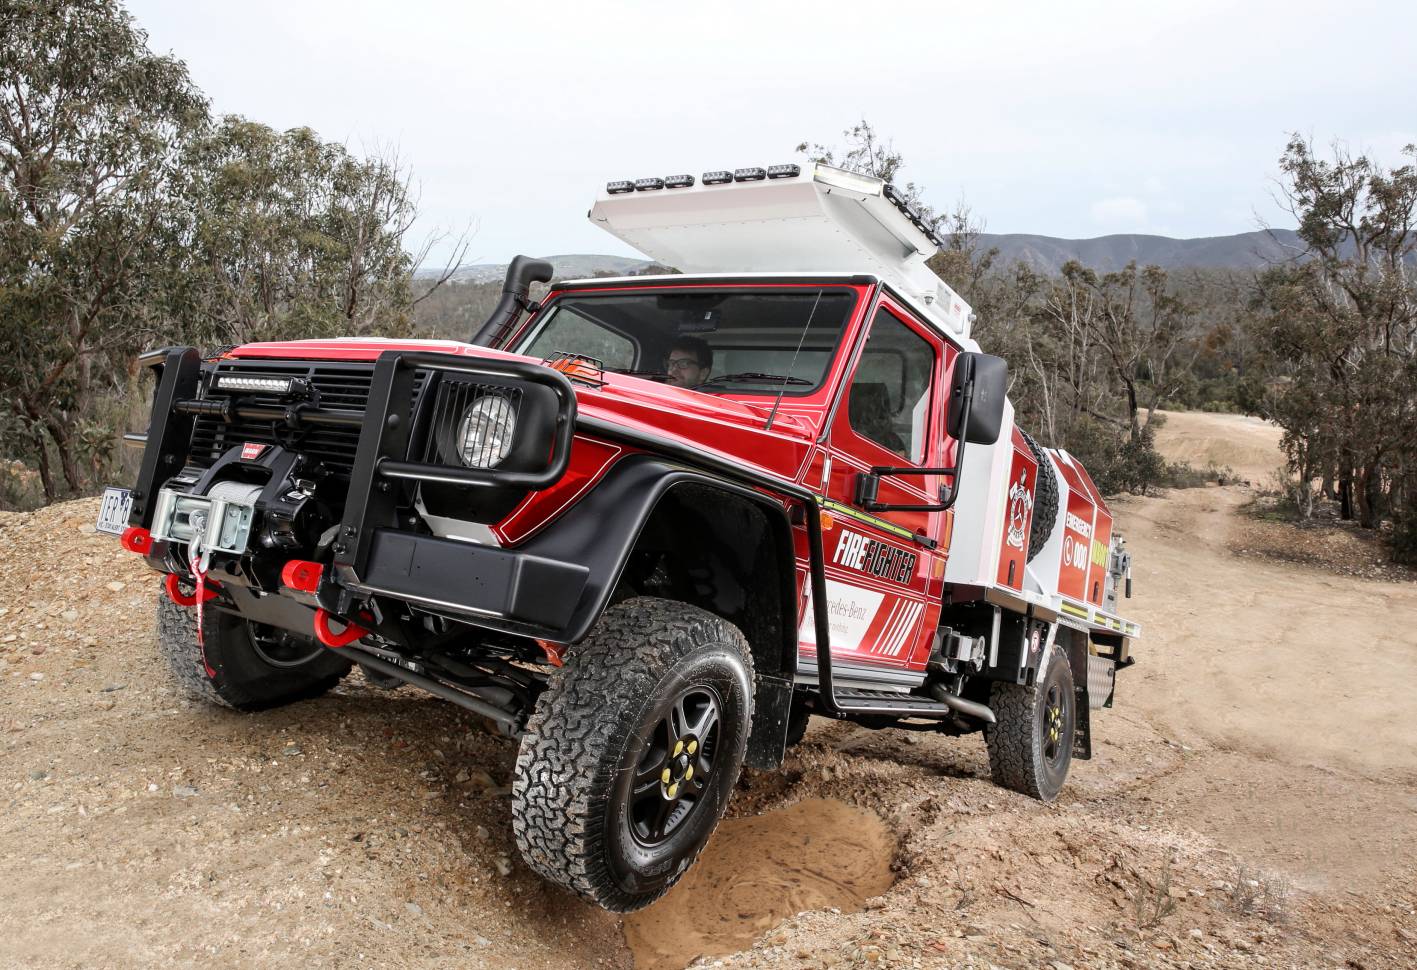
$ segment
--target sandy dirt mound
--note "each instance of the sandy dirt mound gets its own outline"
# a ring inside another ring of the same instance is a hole
[[[1166,419],[1157,427],[1156,446],[1169,460],[1185,462],[1202,469],[1212,465],[1231,468],[1237,475],[1257,486],[1268,486],[1274,474],[1285,463],[1278,446],[1282,432],[1278,427],[1261,419],[1248,416],[1199,412],[1171,412],[1159,411],[1157,415]]]
[[[515,748],[481,734],[457,709],[411,691],[381,692],[354,675],[328,698],[249,717],[187,705],[165,682],[150,639],[155,579],[110,540],[90,533],[97,503],[82,500],[29,515],[0,515],[0,786],[0,967],[321,966],[556,968],[673,966],[678,958],[735,967],[1367,967],[1417,967],[1417,634],[1417,585],[1331,575],[1313,566],[1237,557],[1235,527],[1249,490],[1213,487],[1115,503],[1136,558],[1136,596],[1126,609],[1146,626],[1136,667],[1121,674],[1116,709],[1095,716],[1096,758],[1078,765],[1059,803],[1048,807],[991,786],[982,741],[817,722],[779,773],[746,772],[724,825],[686,888],[626,924],[541,883],[520,864],[511,839],[507,790]],[[1162,447],[1193,462],[1219,461],[1263,482],[1278,434],[1232,416],[1172,415]],[[690,934],[678,948],[659,945],[674,931]]]
[[[809,910],[860,910],[867,899],[881,894],[895,882],[891,867],[896,839],[877,815],[838,801],[810,797],[774,813],[726,820],[697,865],[664,899],[625,920],[625,935],[634,955],[636,970],[679,970],[697,956],[717,956],[744,949],[786,916]]]

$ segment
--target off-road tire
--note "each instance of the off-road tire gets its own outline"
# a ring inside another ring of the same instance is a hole
[[[1026,562],[1031,562],[1047,542],[1055,527],[1059,505],[1059,492],[1056,471],[1050,459],[1032,436],[1019,429],[1038,464],[1031,524]]]
[[[644,907],[667,892],[695,860],[724,812],[743,762],[752,715],[753,671],[750,649],[739,629],[721,618],[691,605],[639,596],[610,607],[587,638],[571,650],[542,693],[521,741],[512,791],[514,836],[524,860],[538,874],[609,910],[624,913]],[[719,731],[705,789],[675,829],[656,847],[646,848],[633,836],[635,795],[633,779],[669,700],[703,684],[720,700]]]
[[[177,606],[166,595],[159,595],[157,610],[157,647],[176,686],[191,699],[243,711],[262,710],[319,696],[332,689],[350,669],[349,661],[309,640],[310,659],[295,666],[273,666],[254,648],[251,626],[242,618],[208,604],[203,611],[204,643],[199,643],[196,634],[196,609]]]
[[[1046,668],[1033,686],[999,683],[992,685],[990,706],[998,722],[984,727],[992,779],[997,785],[1046,802],[1053,801],[1065,783],[1070,765],[1076,722],[1075,696],[1070,665],[1060,651],[1052,650]],[[1049,733],[1048,696],[1054,688],[1063,705],[1054,757],[1049,757]]]

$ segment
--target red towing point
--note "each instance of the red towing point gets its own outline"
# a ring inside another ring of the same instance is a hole
[[[281,581],[284,586],[293,590],[310,594],[314,594],[317,590],[323,574],[323,565],[315,562],[300,560],[291,560],[286,563],[281,572]]]
[[[127,551],[141,555],[148,555],[152,548],[152,537],[149,530],[143,527],[131,526],[124,530],[120,539],[121,546]]]

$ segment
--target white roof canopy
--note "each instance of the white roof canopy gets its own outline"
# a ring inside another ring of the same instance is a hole
[[[599,196],[589,215],[591,221],[655,260],[686,273],[821,273],[874,274],[894,286],[930,319],[958,337],[968,340],[972,309],[927,267],[925,262],[939,250],[935,240],[881,180],[809,162],[797,172],[766,177],[762,170],[739,170],[734,181],[677,188],[653,188],[658,179],[613,184]]]

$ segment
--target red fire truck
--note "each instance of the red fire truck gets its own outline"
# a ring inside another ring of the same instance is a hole
[[[468,342],[347,339],[251,344],[208,357],[187,346],[146,355],[157,384],[138,482],[106,496],[101,523],[163,575],[157,643],[179,686],[208,703],[249,710],[315,697],[356,667],[377,686],[413,685],[467,709],[520,746],[512,797],[518,847],[535,871],[614,911],[637,909],[664,893],[695,859],[724,811],[742,765],[775,768],[814,714],[881,728],[984,734],[995,781],[1044,801],[1057,796],[1073,758],[1090,756],[1091,711],[1108,705],[1139,627],[1117,614],[1118,593],[1130,593],[1129,558],[1094,481],[1067,453],[1042,447],[1014,424],[1005,365],[970,339],[971,308],[925,266],[940,245],[927,220],[886,182],[823,165],[783,165],[609,183],[589,214],[592,221],[679,273],[557,283],[537,302],[529,286],[553,278],[549,263],[517,257],[496,311]]]

